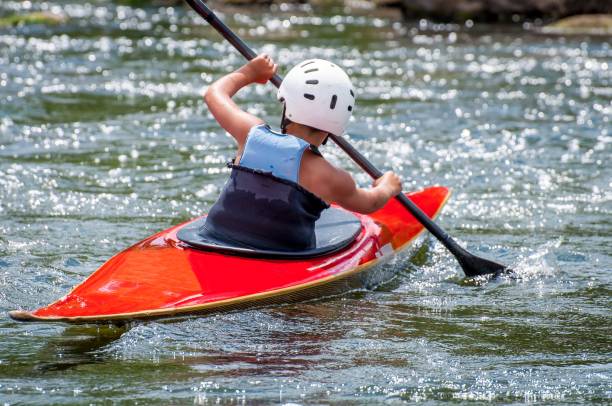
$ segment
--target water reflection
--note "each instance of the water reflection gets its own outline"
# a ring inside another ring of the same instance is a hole
[[[37,360],[34,366],[34,370],[42,373],[66,370],[84,365],[91,364],[101,363],[105,361],[106,357],[102,350],[107,346],[113,342],[120,339],[123,334],[128,330],[127,326],[120,327],[114,326],[72,326],[65,329],[60,336],[54,337],[50,337],[48,341],[36,356]]]

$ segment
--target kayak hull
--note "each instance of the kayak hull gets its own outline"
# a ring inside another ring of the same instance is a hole
[[[343,250],[320,257],[297,260],[240,257],[194,249],[177,240],[176,233],[180,228],[198,219],[170,228],[142,241],[114,256],[82,283],[61,299],[34,311],[17,310],[8,313],[13,319],[21,321],[43,321],[77,323],[116,322],[191,314],[202,314],[243,309],[251,307],[308,300],[335,295],[384,282],[393,276],[392,267],[384,266],[390,261],[396,261],[408,252],[408,247],[425,230],[397,201],[392,200],[384,208],[370,215],[357,215],[362,223],[362,229],[356,240]],[[445,187],[431,187],[407,196],[432,218],[438,215],[450,195]]]

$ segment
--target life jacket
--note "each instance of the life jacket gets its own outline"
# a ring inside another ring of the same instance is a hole
[[[206,237],[231,243],[242,247],[283,251],[289,251],[310,249],[316,246],[314,227],[321,214],[329,205],[320,198],[298,184],[301,161],[305,150],[309,148],[318,154],[317,149],[298,137],[274,132],[266,125],[257,125],[250,130],[239,163],[227,163],[232,170],[230,177],[216,202],[211,209],[200,233]]]

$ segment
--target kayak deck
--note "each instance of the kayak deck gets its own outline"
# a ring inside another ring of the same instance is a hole
[[[327,295],[360,287],[360,277],[403,249],[424,230],[423,226],[393,198],[384,208],[370,215],[358,215],[363,227],[355,241],[344,250],[320,257],[296,260],[255,258],[225,255],[221,253],[192,249],[177,239],[176,234],[180,228],[198,220],[195,219],[156,234],[115,255],[88,278],[69,293],[54,303],[31,312],[21,310],[9,312],[11,318],[22,321],[59,321],[76,323],[101,322],[169,316],[188,313],[218,311],[279,302],[288,302]],[[432,187],[407,196],[432,219],[439,213],[449,196],[448,188]]]
[[[316,240],[315,246],[307,250],[293,251],[284,251],[247,247],[234,241],[216,239],[206,233],[202,234],[206,221],[206,217],[199,218],[180,228],[176,234],[176,238],[191,248],[222,253],[229,255],[235,255],[256,258],[282,258],[295,260],[318,257],[340,251],[350,245],[357,237],[363,228],[360,219],[352,212],[335,207],[330,207],[322,212],[320,217],[315,224],[314,231]]]

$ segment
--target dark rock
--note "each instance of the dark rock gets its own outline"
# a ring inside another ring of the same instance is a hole
[[[410,19],[419,18],[428,18],[447,21],[464,21],[468,19],[479,21],[515,21],[525,19],[534,19],[553,20],[577,14],[612,14],[612,0],[399,0],[400,6],[406,18]]]

